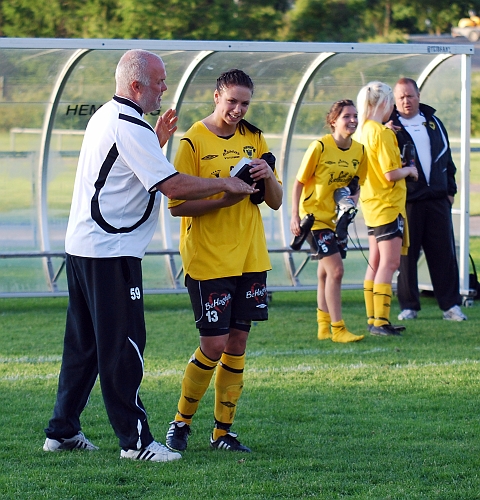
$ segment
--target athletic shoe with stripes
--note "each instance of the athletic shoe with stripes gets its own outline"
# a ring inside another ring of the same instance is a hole
[[[94,445],[86,438],[82,432],[80,432],[71,438],[66,438],[58,440],[46,438],[43,448],[44,451],[50,451],[52,452],[57,451],[72,450],[76,449],[87,450],[91,451],[98,450],[98,447]]]
[[[187,446],[188,437],[191,432],[190,426],[182,421],[172,421],[166,435],[166,446],[170,449],[174,451],[182,451],[186,450]]]
[[[237,438],[237,433],[229,432],[225,435],[220,437],[216,440],[213,439],[213,434],[211,435],[210,440],[210,446],[215,449],[220,449],[232,451],[247,452],[252,452],[249,448],[241,444]]]
[[[159,462],[166,462],[180,459],[182,454],[170,451],[167,447],[155,441],[154,441],[145,448],[138,450],[129,449],[129,450],[122,449],[120,456],[122,458],[127,458],[135,460],[139,460]]]

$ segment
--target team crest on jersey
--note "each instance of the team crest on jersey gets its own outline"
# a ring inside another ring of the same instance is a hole
[[[224,150],[223,155],[224,159],[236,159],[240,158],[240,154],[238,151],[234,150]]]
[[[218,155],[207,155],[201,158],[203,160],[210,160],[214,159],[218,157]]]
[[[221,170],[217,170],[212,172],[211,171],[211,175],[216,177],[217,178],[221,177],[220,176],[220,174]]]
[[[256,150],[255,149],[253,146],[245,146],[243,149],[243,151],[248,158],[253,158],[253,156]]]
[[[267,294],[266,284],[253,283],[251,287],[246,293],[246,299],[254,299],[257,303],[256,308],[263,308],[268,307],[266,303],[265,298]]]
[[[220,313],[224,312],[228,306],[231,300],[231,294],[229,293],[217,294],[219,293],[211,293],[208,298],[208,301],[204,305],[205,310],[208,312],[214,310]]]
[[[357,159],[353,159],[352,162],[352,166],[353,164],[354,169],[358,169],[357,168],[359,164],[359,161]]]
[[[433,121],[429,121],[428,124],[431,129],[434,130],[436,129],[436,126],[434,122]]]

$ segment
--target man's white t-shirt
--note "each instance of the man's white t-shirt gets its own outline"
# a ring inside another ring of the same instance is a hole
[[[151,189],[157,184],[179,173],[164,156],[153,128],[144,120],[141,108],[133,102],[123,97],[114,96],[112,100],[101,107],[91,118],[86,129],[78,163],[70,215],[66,235],[65,249],[69,255],[98,258],[124,256],[143,257],[156,228],[161,197],[160,193]]]
[[[427,122],[425,117],[420,111],[415,117],[409,118],[404,118],[399,115],[399,120],[411,137],[415,145],[420,163],[417,168],[421,167],[425,175],[427,183],[429,183],[432,159],[431,154],[431,148],[430,139],[426,128],[427,126]]]

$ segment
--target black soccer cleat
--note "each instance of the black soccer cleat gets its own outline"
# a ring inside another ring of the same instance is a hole
[[[166,435],[166,446],[170,449],[174,451],[182,451],[186,450],[187,446],[188,437],[191,432],[190,426],[182,421],[172,421]]]
[[[232,432],[228,432],[225,436],[220,436],[217,440],[213,440],[213,434],[211,435],[210,440],[210,446],[215,449],[221,449],[231,451],[245,452],[250,453],[251,451],[249,448],[241,444],[237,438],[237,434]]]
[[[390,324],[397,332],[401,332],[406,330],[406,327],[403,325],[396,325]],[[367,324],[367,328],[370,333],[371,331],[374,326],[375,325]]]
[[[401,336],[401,334],[394,325],[390,324],[391,323],[386,323],[386,324],[379,326],[372,326],[370,329],[370,333],[375,336]]]

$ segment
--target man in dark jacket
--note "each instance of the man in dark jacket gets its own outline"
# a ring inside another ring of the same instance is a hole
[[[407,178],[407,199],[406,208],[410,239],[408,255],[401,257],[397,287],[397,292],[401,310],[398,320],[416,319],[420,306],[417,266],[421,248],[425,255],[435,296],[446,320],[462,321],[467,319],[459,307],[461,300],[459,292],[459,275],[455,247],[451,209],[457,189],[455,178],[456,168],[452,160],[447,133],[443,124],[434,114],[436,110],[420,102],[420,95],[416,82],[409,78],[402,78],[395,84],[394,93],[396,105],[391,117],[396,130],[400,151],[409,143],[414,145],[416,166],[419,174],[418,181]]]

